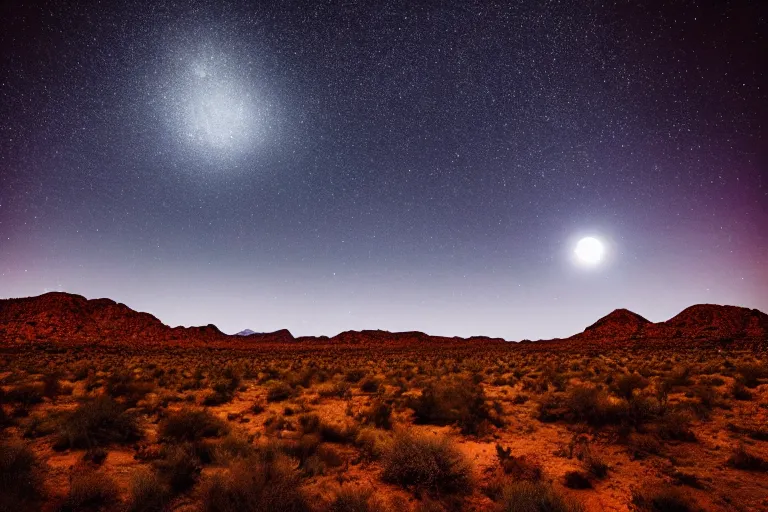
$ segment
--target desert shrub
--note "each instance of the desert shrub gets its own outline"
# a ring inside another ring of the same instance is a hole
[[[633,434],[629,440],[629,445],[630,453],[633,459],[643,459],[650,455],[657,455],[661,453],[662,448],[660,443],[655,436],[647,434]]]
[[[628,407],[626,402],[612,402],[605,391],[592,387],[578,386],[571,389],[567,396],[565,404],[572,421],[583,422],[593,426],[619,423],[628,416]]]
[[[362,369],[356,368],[358,369],[352,369],[347,371],[345,377],[346,381],[353,384],[358,382],[366,376],[366,371]]]
[[[499,505],[499,509],[504,512],[583,512],[583,508],[579,503],[560,494],[549,484],[541,482],[520,481],[507,484],[502,491],[502,495]]]
[[[366,377],[360,384],[360,388],[362,392],[369,393],[374,393],[378,391],[381,385],[381,381],[373,377]]]
[[[759,379],[767,375],[768,371],[764,365],[749,363],[751,364],[744,364],[737,367],[737,371],[740,376],[739,380],[748,388],[755,388],[760,384]]]
[[[648,386],[648,381],[640,375],[636,373],[630,373],[628,374],[623,374],[616,379],[615,384],[616,391],[619,396],[629,401],[633,396],[635,390],[643,389]]]
[[[753,471],[768,472],[768,462],[760,457],[747,451],[743,445],[739,445],[733,452],[727,462],[729,466],[739,470]]]
[[[582,460],[585,469],[589,474],[598,479],[606,478],[609,468],[608,464],[599,456],[590,451],[584,455],[583,462]]]
[[[691,376],[691,368],[688,366],[677,366],[670,371],[663,380],[665,388],[670,389],[676,387],[682,387],[690,385],[692,383]]]
[[[379,428],[386,429],[390,429],[392,426],[391,418],[392,412],[392,405],[382,400],[375,400],[371,406],[363,415],[363,419],[364,423],[374,425]]]
[[[382,477],[384,481],[437,494],[470,494],[473,486],[470,466],[448,438],[439,438],[413,435],[405,432],[396,434],[382,460]]]
[[[60,512],[70,512],[93,511],[108,509],[112,507],[117,503],[118,497],[118,489],[116,483],[110,477],[105,474],[97,472],[86,472],[84,473],[76,473],[71,477],[69,493],[60,507]]]
[[[498,461],[501,468],[504,474],[509,475],[515,480],[524,480],[537,481],[541,479],[543,473],[541,466],[537,463],[528,459],[525,455],[519,456],[512,455],[511,448],[503,448],[500,444],[496,444],[495,448]]]
[[[343,381],[325,384],[318,387],[318,393],[320,397],[328,398],[335,397],[343,398],[349,396],[351,388],[349,382]]]
[[[695,435],[691,429],[692,418],[689,412],[681,410],[672,410],[660,417],[657,428],[658,433],[661,438],[669,440],[674,440],[692,442],[696,441]]]
[[[387,451],[392,438],[390,434],[379,429],[366,427],[359,430],[354,443],[359,450],[363,459],[368,461],[379,460]]]
[[[282,381],[274,381],[268,386],[267,393],[267,402],[278,402],[286,400],[292,397],[294,392],[290,385]]]
[[[574,489],[587,489],[593,487],[588,477],[585,473],[578,471],[567,471],[564,476],[564,485],[569,488]]]
[[[62,392],[62,387],[60,383],[61,373],[58,371],[53,371],[45,374],[42,381],[43,383],[42,395],[53,400]]]
[[[654,397],[647,393],[635,393],[628,402],[627,418],[630,424],[638,428],[652,420],[659,414],[662,408],[657,398]]]
[[[337,493],[333,500],[328,507],[328,512],[385,512],[386,508],[378,498],[376,497],[371,489],[347,486],[342,487]]]
[[[145,381],[136,381],[132,372],[127,369],[110,372],[105,381],[105,389],[108,395],[114,398],[122,398],[126,405],[130,406],[134,406],[149,393],[153,391],[156,387],[155,382]]]
[[[731,393],[732,397],[736,400],[743,401],[747,401],[752,400],[753,396],[752,394],[740,380],[735,380],[731,387]]]
[[[24,384],[22,385],[13,387],[5,393],[5,400],[9,403],[16,403],[25,406],[29,406],[41,403],[43,400],[43,393],[39,386],[31,384]]]
[[[353,425],[323,422],[320,423],[319,433],[324,441],[335,443],[347,443],[352,441],[355,437],[357,433],[357,427]]]
[[[248,440],[235,435],[229,434],[216,445],[215,450],[215,459],[219,462],[227,462],[237,458],[245,459],[255,454],[255,448]]]
[[[92,463],[96,465],[101,465],[106,459],[108,455],[108,451],[99,446],[95,446],[87,449],[83,456],[83,460]]]
[[[639,489],[635,489],[632,494],[632,503],[638,511],[649,512],[692,512],[698,510],[692,498],[682,489],[669,485],[661,485],[659,486],[646,486]]]
[[[157,476],[171,489],[175,492],[182,492],[192,487],[198,480],[202,469],[198,458],[192,446],[168,446],[163,449],[163,457],[155,462],[155,467],[157,472]]]
[[[183,409],[168,416],[160,423],[158,432],[161,440],[180,442],[191,442],[198,441],[204,438],[217,437],[224,435],[228,432],[228,427],[223,421],[205,409]]]
[[[229,512],[233,511],[252,512],[268,510],[286,512],[304,512],[310,508],[300,488],[300,475],[294,470],[290,461],[279,456],[271,460],[261,458],[238,462],[227,473],[214,475],[205,484],[202,491],[202,504],[201,509],[205,512]]]
[[[490,422],[500,423],[494,417],[486,404],[485,394],[482,387],[470,380],[457,378],[438,381],[428,384],[423,390],[421,396],[410,401],[409,406],[414,410],[416,422],[439,425],[457,424],[463,434],[477,434]]]
[[[41,477],[39,462],[30,448],[20,443],[1,442],[0,447],[0,511],[22,510],[33,507],[32,504],[40,500],[43,496],[43,481]]]
[[[155,474],[149,471],[138,471],[132,475],[129,485],[129,495],[127,505],[128,512],[160,512],[167,509],[170,499],[170,493],[168,488],[164,482]]]
[[[127,412],[109,396],[102,396],[84,403],[63,419],[58,438],[54,444],[54,449],[85,448],[112,443],[127,443],[135,441],[142,437],[141,431],[134,415]]]
[[[61,416],[57,414],[50,414],[44,415],[36,414],[31,416],[27,422],[22,426],[22,436],[25,438],[30,438],[32,439],[41,437],[55,433],[59,429],[61,418]]]

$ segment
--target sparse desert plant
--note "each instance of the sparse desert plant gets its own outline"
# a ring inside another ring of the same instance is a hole
[[[112,509],[118,502],[118,488],[113,479],[101,472],[89,471],[91,472],[77,473],[73,474],[70,480],[70,488],[67,496],[58,510],[61,512],[98,511]]]
[[[500,467],[505,474],[510,476],[516,481],[537,481],[541,479],[543,473],[541,466],[524,455],[520,456],[512,455],[512,448],[504,448],[500,445],[496,444],[495,448]]]
[[[54,445],[54,449],[81,448],[87,448],[104,445],[111,443],[127,443],[135,441],[142,437],[142,433],[134,415],[125,411],[121,406],[108,396],[102,396],[84,403],[63,419],[57,439]]]
[[[204,438],[219,437],[226,434],[229,430],[226,424],[207,410],[203,409],[183,409],[168,416],[160,423],[158,432],[161,439],[169,441],[182,442],[191,442],[198,441]]]
[[[355,439],[355,444],[360,451],[363,459],[368,461],[379,460],[388,451],[392,438],[391,434],[375,428],[367,427],[360,429]]]
[[[519,481],[521,482],[511,482],[504,486],[498,509],[503,512],[582,512],[584,509],[582,505],[576,501],[560,494],[549,484],[542,482]]]
[[[163,483],[175,492],[182,492],[192,487],[198,480],[201,473],[201,467],[200,462],[192,446],[188,445],[184,446],[169,446],[164,448],[161,459],[155,461],[155,466],[157,475]]]
[[[266,396],[268,402],[278,402],[286,400],[293,396],[294,392],[290,385],[282,381],[273,381],[268,387],[267,394],[267,398]]]
[[[34,508],[44,496],[43,483],[40,464],[31,449],[26,445],[16,442],[2,441],[0,445],[0,510],[6,511],[30,509]]]
[[[294,469],[290,461],[278,456],[272,460],[261,458],[238,462],[225,473],[212,476],[203,487],[201,509],[205,512],[229,512],[233,511],[252,512],[262,511],[305,512],[310,508],[300,487],[301,483],[300,476]]]
[[[588,489],[592,487],[592,485],[587,475],[580,471],[567,471],[564,476],[564,485],[569,488],[574,489]]]
[[[129,485],[129,495],[127,503],[127,508],[128,512],[161,512],[168,509],[171,496],[169,488],[156,474],[149,471],[138,471],[132,475]]]
[[[384,512],[387,510],[383,503],[374,494],[372,489],[345,485],[339,490],[328,508],[328,512]]]
[[[486,424],[493,422],[498,424],[486,403],[486,398],[482,386],[470,380],[457,378],[438,381],[428,384],[423,390],[421,395],[408,404],[414,411],[417,422],[440,425],[451,424],[458,424],[463,434],[478,434]]]
[[[648,485],[634,490],[632,494],[632,503],[639,512],[693,512],[699,510],[694,501],[687,492],[680,488],[669,485]]]
[[[364,423],[373,425],[379,428],[386,429],[390,429],[392,425],[391,417],[392,413],[392,405],[380,399],[376,399],[369,409],[363,414]]]
[[[741,444],[736,447],[727,462],[729,466],[738,469],[749,471],[768,472],[768,462],[760,457],[748,451],[744,445]]]
[[[384,481],[436,494],[456,494],[461,495],[471,493],[473,486],[470,466],[461,453],[455,448],[450,439],[415,435],[400,431],[395,436],[382,460],[383,471],[382,476]]]

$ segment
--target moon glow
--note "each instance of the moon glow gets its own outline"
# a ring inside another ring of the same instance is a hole
[[[593,237],[584,237],[578,241],[574,249],[574,253],[578,262],[587,266],[595,266],[603,261],[605,253],[605,246],[601,241]]]

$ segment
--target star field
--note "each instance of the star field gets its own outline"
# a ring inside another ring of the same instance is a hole
[[[348,329],[422,330],[434,334],[541,338],[571,335],[614,308],[625,307],[658,322],[694,303],[718,302],[768,309],[768,194],[765,128],[768,93],[765,76],[767,9],[758,2],[656,2],[642,6],[593,2],[511,2],[441,5],[424,2],[195,2],[184,4],[161,2],[95,6],[18,2],[2,7],[6,28],[0,36],[0,296],[15,298],[60,289],[93,297],[107,296],[153,313],[171,325],[216,323],[223,331],[289,329],[296,334],[333,334]],[[578,239],[596,235],[610,247],[605,263],[590,270],[574,266],[569,258]]]

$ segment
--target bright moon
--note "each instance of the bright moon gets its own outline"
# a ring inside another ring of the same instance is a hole
[[[578,241],[574,250],[574,253],[578,261],[586,265],[596,265],[600,263],[604,257],[605,249],[603,243],[599,240],[593,237],[585,237]]]

